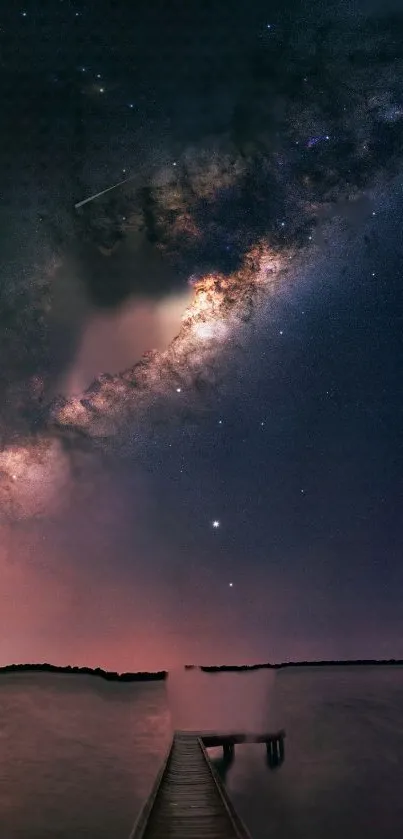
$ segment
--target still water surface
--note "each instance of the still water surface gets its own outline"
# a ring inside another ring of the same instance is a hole
[[[329,668],[318,670],[310,668],[239,674],[204,674],[194,671],[172,673],[166,684],[109,684],[93,677],[39,674],[13,674],[0,676],[0,838],[10,839],[126,839],[168,747],[173,728],[254,730],[281,725],[287,728],[285,764],[274,772],[267,767],[264,745],[237,746],[235,760],[225,775],[226,788],[255,839],[303,839],[332,839],[346,834],[375,839],[400,839],[403,833],[403,668]],[[219,750],[209,750],[219,770],[223,771]]]

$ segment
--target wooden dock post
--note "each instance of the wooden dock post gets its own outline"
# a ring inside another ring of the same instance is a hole
[[[231,742],[224,742],[223,745],[223,753],[224,759],[228,761],[232,761],[234,758],[235,745]]]
[[[267,739],[266,746],[269,766],[273,768],[279,766],[283,763],[284,759],[284,736],[281,732],[278,736]]]

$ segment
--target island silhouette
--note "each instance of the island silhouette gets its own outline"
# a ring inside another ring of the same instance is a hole
[[[72,666],[59,666],[46,663],[30,663],[26,664],[12,664],[0,667],[0,674],[24,672],[36,672],[57,673],[94,676],[102,678],[108,681],[130,682],[145,681],[161,681],[166,679],[167,675],[167,671],[148,672],[126,672],[120,673],[113,671],[107,671],[99,667],[95,668]]]
[[[356,666],[363,665],[368,666],[389,665],[403,665],[403,659],[349,659],[347,660],[319,660],[289,661],[277,663],[259,663],[244,665],[198,665],[188,664],[184,666],[186,670],[198,669],[204,672],[238,672],[251,671],[263,669],[283,669],[289,667],[314,667],[337,666]]]
[[[98,667],[94,668],[74,666],[60,666],[46,663],[15,663],[0,667],[0,675],[4,674],[24,672],[34,672],[57,673],[73,675],[91,675],[108,681],[123,682],[165,681],[170,673],[166,670],[158,671],[125,672],[109,671]],[[238,665],[205,665],[185,664],[183,669],[188,670],[196,669],[207,673],[230,672],[244,672],[265,669],[282,669],[291,667],[366,666],[403,666],[403,659],[351,659],[347,660],[323,660],[289,661],[277,663],[261,663]]]

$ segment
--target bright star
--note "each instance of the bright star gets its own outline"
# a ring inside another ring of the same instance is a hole
[[[212,523],[212,527],[216,529],[219,528],[220,524],[221,523],[217,520],[214,520]]]
[[[229,587],[233,587],[233,583],[231,582],[229,582]]]

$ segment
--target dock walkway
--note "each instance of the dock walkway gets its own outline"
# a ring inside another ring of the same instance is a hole
[[[250,835],[234,808],[221,781],[210,763],[201,736],[177,731],[174,736],[168,755],[161,768],[152,791],[143,808],[131,835],[131,839],[201,839],[250,839]]]

